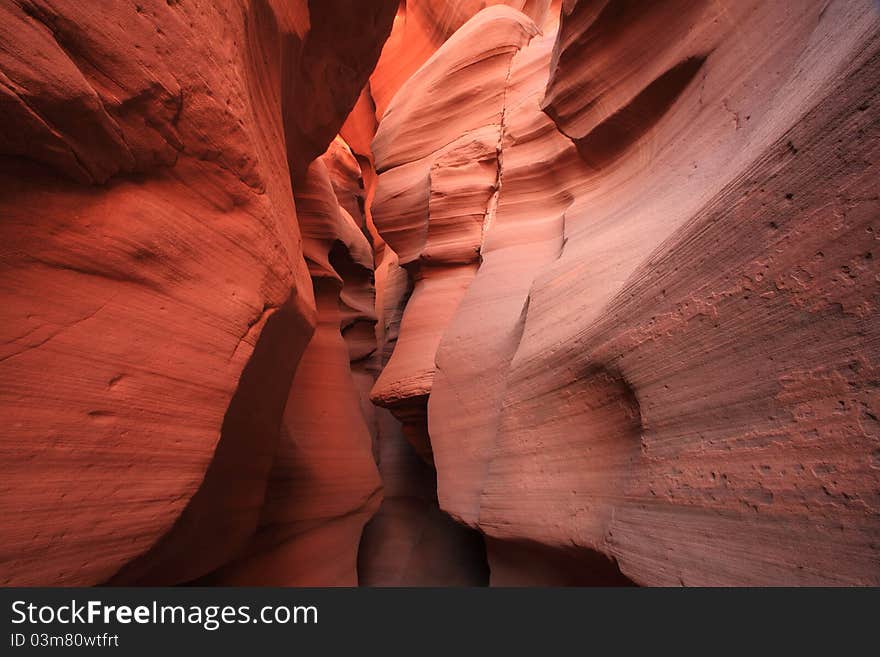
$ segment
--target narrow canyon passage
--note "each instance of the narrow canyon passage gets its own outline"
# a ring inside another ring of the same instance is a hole
[[[0,585],[550,586],[880,585],[880,270],[874,257],[880,233],[880,8],[871,0],[371,0],[140,0],[89,13],[75,0],[0,0],[0,307],[4,308],[1,366]]]

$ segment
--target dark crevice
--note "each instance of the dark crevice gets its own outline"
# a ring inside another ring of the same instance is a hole
[[[605,167],[621,156],[654,127],[667,112],[695,76],[705,62],[707,55],[689,57],[667,71],[652,82],[629,103],[600,124],[584,137],[574,140],[581,158],[588,164],[597,168]]]
[[[215,569],[227,561],[241,549],[256,530],[269,473],[279,440],[282,415],[297,365],[314,329],[305,321],[295,299],[291,298],[268,317],[249,361],[243,370],[236,390],[227,409],[215,452],[201,485],[170,530],[147,552],[125,566],[106,582],[110,585],[169,585],[193,580]]]
[[[486,543],[492,567],[491,586],[601,586],[616,587],[637,585],[623,574],[614,560],[600,552],[580,546],[550,546],[529,540],[502,540],[487,536]]]

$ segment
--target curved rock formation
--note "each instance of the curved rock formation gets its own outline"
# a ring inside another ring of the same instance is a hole
[[[356,193],[359,169],[344,144],[336,142],[324,156],[313,162],[304,178],[295,182],[298,221],[303,235],[303,252],[312,277],[317,308],[317,321],[314,333],[297,368],[284,411],[278,447],[268,481],[256,535],[240,557],[204,581],[229,585],[348,586],[357,585],[357,550],[364,524],[375,513],[381,499],[381,484],[372,452],[372,439],[363,413],[351,363],[369,355],[375,349],[372,277],[372,251],[360,225],[364,217],[355,205],[360,223],[346,211]],[[356,335],[361,324],[369,327],[370,342]]]
[[[0,361],[0,544],[0,584],[503,585],[880,585],[880,443],[877,227],[880,144],[880,13],[874,0],[805,0],[798,2],[679,0],[208,0],[120,2],[103,12],[87,12],[73,0],[8,0],[0,8],[0,307],[4,308]]]
[[[460,29],[403,87],[383,116],[372,146],[379,174],[371,211],[375,225],[390,247],[399,255],[401,265],[411,268],[415,285],[402,319],[400,336],[391,358],[373,389],[372,400],[393,410],[403,423],[408,438],[427,461],[431,459],[426,422],[426,406],[434,374],[434,358],[443,332],[477,270],[481,240],[486,225],[491,222],[499,178],[498,152],[504,115],[506,84],[513,56],[538,30],[526,16],[501,4],[485,10]],[[434,122],[436,115],[448,119],[441,125]]]
[[[433,311],[436,372],[420,390],[391,361],[373,395],[384,401],[388,390],[428,392],[428,426],[442,509],[487,534],[493,582],[692,584],[876,584],[878,516],[874,391],[876,276],[872,247],[876,135],[875,99],[878,16],[869,3],[797,4],[663,2],[650,4],[611,1],[564,3],[561,26],[518,47],[506,80],[486,74],[479,90],[505,85],[499,147],[497,198],[479,237],[479,268],[463,295],[418,299],[420,318]],[[404,168],[380,136],[396,118],[392,101],[373,145],[381,175],[373,213],[381,233],[405,253],[420,253],[435,225],[448,242],[473,243],[470,231],[417,205],[393,176]],[[392,130],[397,152],[421,154],[428,143],[448,144],[480,134],[490,113],[419,102],[418,76],[431,75],[433,92],[462,73],[457,66],[436,63],[464,55],[451,38],[399,92],[409,107],[419,107],[418,131]],[[403,324],[399,343],[420,339],[433,351],[424,326]],[[454,39],[476,29],[490,14],[487,9],[462,28]],[[474,54],[493,48],[487,35]]]
[[[401,423],[386,409],[377,407],[375,416],[376,456],[384,488],[382,505],[363,533],[358,558],[360,584],[370,586],[482,586],[488,583],[488,568],[484,543],[478,533],[455,522],[439,508],[436,492],[436,471],[407,443]],[[412,293],[408,273],[398,265],[397,255],[385,244],[377,251],[376,293],[379,321],[377,328],[378,350],[370,365],[371,372],[379,372],[386,365],[396,346],[403,309]]]
[[[0,6],[0,131],[3,254],[0,274],[4,327],[0,400],[3,409],[2,584],[90,584],[106,580],[169,583],[189,580],[216,568],[242,548],[255,529],[276,447],[281,417],[295,369],[316,321],[312,287],[302,254],[289,172],[303,169],[328,146],[354,104],[390,28],[396,3],[232,1],[175,3],[150,0],[115,5],[112,11],[84,12],[80,3],[20,0]],[[334,70],[334,85],[315,84]]]
[[[399,90],[433,54],[471,18],[486,7],[497,5],[506,5],[523,13],[540,26],[558,12],[560,0],[432,0],[401,0],[391,34],[383,49],[382,54],[371,77],[370,90],[378,117],[383,117],[387,107]]]

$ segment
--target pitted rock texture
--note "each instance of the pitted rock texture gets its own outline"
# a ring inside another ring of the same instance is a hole
[[[486,534],[493,584],[875,584],[880,582],[876,400],[877,266],[874,258],[878,140],[877,87],[880,16],[871,2],[789,3],[630,2],[564,1],[559,23],[538,32],[520,15],[526,38],[512,41],[489,27],[503,12],[488,8],[471,19],[405,83],[381,119],[374,147],[379,178],[373,213],[377,227],[415,274],[432,270],[431,235],[441,236],[441,254],[475,247],[480,253],[452,296],[443,288],[410,299],[395,352],[372,395],[391,409],[427,405],[427,444],[437,469],[440,508]],[[497,182],[488,205],[471,193],[475,174],[460,182],[459,209],[433,215],[434,181],[459,177],[460,167],[420,174],[420,159],[436,161],[449,145],[498,130]],[[479,89],[453,103],[459,77],[480,75]],[[479,53],[504,53],[510,63],[492,68]],[[457,45],[478,32],[470,61]],[[466,219],[482,210],[486,216],[479,234]],[[494,99],[472,108],[470,98]]]
[[[873,0],[804,0],[799,2],[638,0],[138,0],[91,12],[72,0],[10,0],[0,3],[0,297],[4,321],[0,352],[0,584],[442,585],[880,585],[880,351],[878,241],[880,129],[880,11]]]

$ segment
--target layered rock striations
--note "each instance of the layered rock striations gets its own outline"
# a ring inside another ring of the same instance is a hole
[[[281,419],[295,370],[317,320],[311,279],[305,264],[291,178],[325,150],[356,101],[391,26],[396,3],[234,1],[173,3],[153,0],[117,4],[105,11],[83,12],[81,3],[22,0],[0,6],[0,199],[4,247],[0,275],[4,313],[0,384],[3,413],[0,582],[7,584],[177,583],[199,577],[222,565],[246,545],[256,529],[278,444]],[[333,85],[321,82],[332,70]]]
[[[0,296],[5,319],[0,351],[0,539],[0,584],[492,585],[880,585],[880,438],[877,232],[880,141],[880,13],[872,0],[719,3],[707,0],[382,0],[241,0],[119,3],[104,12],[86,12],[73,0],[10,0],[0,5]]]
[[[223,585],[357,586],[357,551],[364,524],[378,508],[382,488],[372,450],[372,439],[351,364],[369,356],[375,348],[372,250],[363,229],[363,215],[356,202],[360,176],[355,159],[342,142],[336,141],[325,155],[311,164],[304,179],[295,181],[298,220],[303,236],[303,250],[312,278],[317,309],[316,329],[296,370],[282,418],[280,440],[269,478],[256,536],[236,560],[204,581]],[[361,326],[368,328],[370,340],[365,340]],[[359,219],[355,220],[346,208],[350,207]]]
[[[483,11],[460,30],[405,84],[382,118],[372,147],[379,175],[371,212],[377,229],[411,274],[415,285],[403,314],[398,342],[371,395],[375,403],[390,408],[401,420],[411,442],[425,459],[431,461],[431,445],[427,435],[426,408],[435,370],[434,359],[443,332],[477,270],[483,233],[491,214],[499,183],[499,151],[507,81],[513,56],[537,31],[531,19],[501,4]],[[433,122],[432,113],[448,118],[442,125]]]
[[[400,421],[386,408],[374,407],[375,454],[383,486],[383,500],[376,514],[364,530],[358,554],[358,572],[361,584],[368,586],[483,586],[489,581],[485,546],[481,536],[473,530],[455,522],[439,508],[436,491],[436,471],[417,452],[407,440]],[[394,351],[399,333],[402,313],[412,291],[412,283],[406,270],[398,265],[398,257],[391,248],[381,243],[377,251],[376,288],[377,331],[378,349],[366,365],[372,375],[370,388]]]
[[[417,301],[437,318],[431,327],[402,323],[399,344],[421,341],[435,358],[396,350],[373,395],[394,406],[428,393],[428,431],[442,509],[486,534],[494,583],[778,584],[862,584],[877,583],[878,487],[874,345],[877,268],[873,259],[877,133],[876,102],[878,15],[871,3],[783,4],[680,2],[610,2],[563,2],[560,25],[512,47],[485,27],[497,10],[484,10],[461,28],[401,89],[380,123],[374,149],[380,176],[373,212],[382,235],[423,266],[431,234],[442,234],[444,244],[476,244],[478,269],[451,300],[446,291],[410,301],[404,319]],[[448,177],[433,168],[427,184],[400,154],[438,154],[458,140],[474,141],[491,126],[500,131],[494,199],[484,207],[463,183],[458,225],[444,212],[433,215],[433,182]],[[504,102],[472,112],[465,98],[444,109],[462,73],[484,68],[475,96],[490,89]],[[508,70],[456,65],[465,58],[457,42],[472,30],[483,35],[473,53],[512,51]],[[478,235],[464,218],[485,208],[486,220]],[[421,108],[410,121],[395,116],[397,97],[402,108]]]
[[[402,85],[408,81],[428,59],[470,19],[480,11],[490,6],[505,5],[521,12],[540,26],[559,12],[559,0],[401,0],[391,34],[385,44],[375,69],[370,78],[369,91],[374,101],[376,114],[380,119]]]

